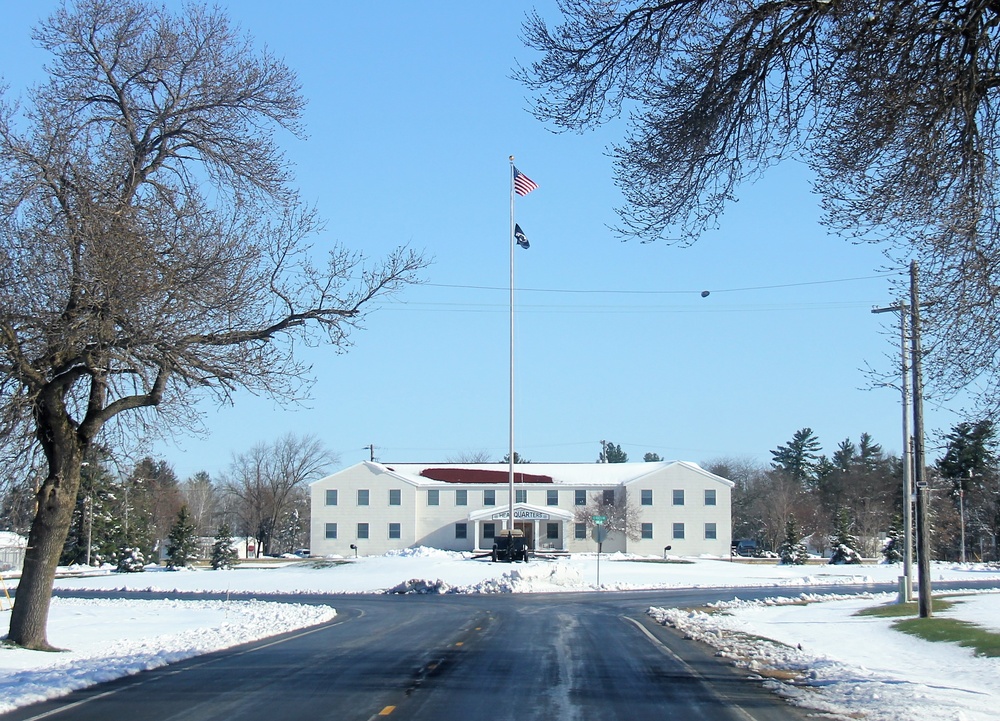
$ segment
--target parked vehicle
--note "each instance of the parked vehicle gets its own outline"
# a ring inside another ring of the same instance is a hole
[[[528,562],[528,550],[523,531],[516,529],[504,529],[495,537],[492,552],[492,558],[493,562],[502,561],[512,562],[517,561]]]
[[[744,557],[757,557],[761,555],[761,552],[755,540],[753,539],[742,539],[733,543],[732,550],[733,555]]]

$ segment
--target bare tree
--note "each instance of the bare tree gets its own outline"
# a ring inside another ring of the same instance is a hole
[[[35,43],[51,53],[47,80],[31,90],[23,106],[0,97],[0,439],[32,437],[43,453],[47,470],[36,492],[37,504],[8,638],[27,648],[48,648],[46,625],[55,569],[77,495],[82,455],[100,434],[141,432],[170,415],[173,428],[192,420],[192,403],[207,392],[227,401],[235,389],[246,388],[285,400],[299,397],[310,372],[294,355],[292,341],[327,341],[342,350],[373,299],[413,283],[426,261],[405,247],[376,264],[336,246],[324,267],[313,266],[306,240],[322,227],[315,213],[293,191],[288,165],[276,143],[281,131],[302,135],[299,120],[304,101],[294,72],[232,27],[223,12],[190,3],[176,14],[147,0],[82,0],[62,6],[34,32]]]
[[[575,523],[584,523],[588,529],[594,527],[593,516],[602,516],[606,519],[603,523],[609,534],[622,534],[629,540],[636,541],[641,539],[641,530],[640,511],[634,500],[623,487],[613,490],[613,500],[603,491],[594,492],[585,506],[576,507],[574,517]]]
[[[626,198],[620,231],[643,238],[690,242],[714,225],[743,182],[755,180],[770,166],[787,158],[802,158],[812,166],[827,225],[855,239],[882,242],[894,265],[916,256],[920,262],[925,301],[937,301],[925,311],[925,373],[942,391],[971,385],[987,409],[1000,408],[1000,216],[1000,112],[1000,6],[975,0],[733,1],[705,0],[642,1],[560,0],[563,22],[552,28],[536,13],[525,22],[526,43],[544,55],[518,74],[536,93],[535,115],[561,129],[577,130],[596,125],[629,110],[631,132],[612,152],[617,164],[616,179]]]
[[[280,535],[280,524],[285,516],[291,514],[300,519],[304,511],[301,503],[302,491],[308,483],[321,477],[329,466],[337,460],[336,456],[327,450],[317,438],[309,436],[300,438],[288,434],[270,444],[257,444],[245,453],[235,455],[225,479],[225,492],[235,499],[233,506],[239,517],[241,527],[258,540],[258,553],[273,554],[275,537]]]
[[[490,454],[484,450],[476,451],[464,451],[448,458],[446,462],[460,464],[479,464],[492,462]]]
[[[767,495],[769,491],[771,478],[768,468],[752,458],[730,457],[716,459],[701,463],[702,467],[714,474],[733,481],[735,485],[732,491],[732,526],[733,540],[753,539],[763,544],[765,535],[764,513],[767,509]]]
[[[204,471],[199,471],[181,484],[180,490],[199,536],[214,536],[220,523],[216,516],[219,492],[213,483],[208,473]]]
[[[761,523],[761,534],[765,548],[773,551],[779,547],[784,536],[789,518],[802,516],[810,519],[809,527],[812,526],[813,509],[806,492],[802,487],[800,481],[787,473],[780,471],[771,471],[767,476],[767,490],[756,498],[756,513]]]

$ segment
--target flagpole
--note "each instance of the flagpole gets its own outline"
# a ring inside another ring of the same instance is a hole
[[[515,190],[514,185],[515,175],[514,158],[512,154],[509,158],[510,164],[510,198],[509,263],[510,274],[509,283],[509,326],[510,330],[509,347],[509,457],[508,470],[509,492],[509,510],[508,527],[510,531],[508,544],[513,544],[514,516],[514,347],[514,234],[515,230],[514,209]]]

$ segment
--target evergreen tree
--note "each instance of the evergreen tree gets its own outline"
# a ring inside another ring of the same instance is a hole
[[[942,477],[965,483],[971,472],[973,476],[987,475],[995,469],[997,461],[997,431],[992,421],[983,420],[973,423],[963,422],[953,427],[951,432],[944,437],[947,444],[945,455],[936,462]]]
[[[953,507],[954,527],[953,541],[945,552],[948,557],[961,557],[959,527],[964,513],[966,550],[980,548],[994,547],[1000,532],[1000,480],[997,470],[997,432],[992,420],[981,420],[972,423],[966,422],[957,424],[944,438],[947,444],[944,455],[936,462],[942,478],[947,481]],[[948,534],[941,534],[937,541],[946,539]]]
[[[835,532],[830,540],[833,554],[830,560],[830,564],[858,564],[862,562],[861,556],[857,550],[858,546],[858,540],[850,531],[851,524],[849,515],[846,509],[842,509],[837,515]]]
[[[187,566],[189,562],[197,558],[197,546],[196,527],[185,504],[178,513],[177,518],[170,530],[167,548],[167,568],[172,569]]]
[[[859,444],[858,461],[866,471],[872,471],[877,468],[879,464],[883,459],[883,450],[881,444],[875,443],[871,435],[864,431],[860,437]]]
[[[117,568],[117,572],[128,573],[144,572],[145,568],[145,561],[141,549],[132,547],[123,547],[119,553]]]
[[[644,462],[662,462],[663,459],[657,453],[653,452],[647,452],[643,457]]]
[[[807,427],[795,432],[791,441],[787,444],[770,451],[773,457],[772,463],[773,467],[786,473],[796,480],[805,485],[815,482],[818,464],[820,459],[818,453],[821,448],[820,442],[811,429]]]
[[[850,472],[854,463],[857,453],[857,449],[854,443],[848,437],[838,444],[838,449],[833,453],[832,462],[833,470],[839,471],[843,473]]]
[[[93,566],[115,558],[117,549],[121,541],[121,524],[117,510],[116,491],[109,465],[111,457],[107,449],[93,445],[88,451],[81,472],[80,486],[71,518],[70,526],[60,559],[60,565],[84,564],[88,559],[88,539],[90,546],[89,560]]]
[[[886,541],[883,546],[882,551],[883,559],[885,563],[895,563],[903,561],[903,543],[904,543],[901,518],[896,516],[888,531]]]
[[[800,565],[805,564],[809,556],[806,546],[801,541],[801,533],[794,516],[790,516],[786,522],[785,537],[783,542],[779,547],[778,551],[782,564],[789,565]]]
[[[140,548],[145,556],[152,558],[157,556],[161,545],[184,502],[176,475],[168,461],[145,457],[138,462],[126,480],[122,500],[126,502],[122,512],[128,523],[126,545]]]
[[[238,556],[237,551],[233,547],[232,531],[228,523],[223,522],[220,526],[216,534],[211,557],[211,567],[216,570],[225,569],[229,569],[238,564]]]
[[[597,460],[600,463],[626,463],[628,459],[627,453],[622,450],[621,446],[610,442],[602,443],[603,449]]]
[[[519,453],[515,451],[514,452],[513,460],[514,464],[524,464],[531,463],[531,460],[521,457]],[[506,464],[510,464],[510,453],[508,453],[503,456],[502,463]]]

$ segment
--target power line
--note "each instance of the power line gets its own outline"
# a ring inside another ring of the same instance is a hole
[[[522,304],[517,307],[517,313],[553,313],[576,314],[611,313],[634,314],[673,313],[721,313],[744,312],[770,312],[790,310],[827,310],[871,308],[871,301],[831,301],[826,303],[793,303],[728,306],[708,305],[700,307],[655,305],[651,306],[619,305],[576,305]],[[508,306],[503,304],[481,303],[397,301],[382,306],[384,310],[410,310],[424,312],[497,313],[507,312]]]
[[[614,294],[637,295],[680,295],[701,294],[705,289],[691,290],[647,290],[625,289],[583,289],[561,288],[515,288],[516,291],[524,292],[580,294]],[[894,271],[874,275],[848,278],[808,281],[780,284],[740,287],[736,288],[708,289],[712,293],[720,293],[743,292],[853,282],[885,278],[901,275],[900,271]],[[422,285],[433,287],[498,291],[509,292],[509,287],[475,285],[463,284],[424,283]]]

